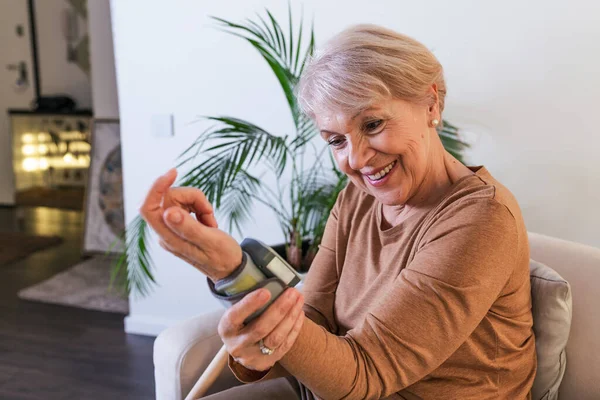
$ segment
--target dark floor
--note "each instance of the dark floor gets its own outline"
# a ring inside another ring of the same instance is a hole
[[[17,293],[20,289],[42,281],[79,262],[83,231],[83,212],[44,208],[0,208],[0,231],[21,231],[44,235],[58,235],[66,239],[61,245],[36,253],[25,259],[6,266],[0,266],[0,400],[23,399],[154,399],[154,388],[152,350],[154,338],[124,334],[123,314],[105,313],[61,306],[24,301],[17,298]]]

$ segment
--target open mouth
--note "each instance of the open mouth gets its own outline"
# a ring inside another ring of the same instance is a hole
[[[394,160],[393,162],[388,165],[382,170],[376,174],[372,175],[367,175],[368,179],[372,182],[378,182],[383,180],[391,171],[396,164],[398,160]]]

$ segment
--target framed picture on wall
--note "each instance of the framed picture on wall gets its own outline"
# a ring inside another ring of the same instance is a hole
[[[125,230],[124,219],[122,166],[121,159],[120,130],[119,120],[111,119],[95,119],[92,124],[91,135],[91,156],[85,200],[85,219],[83,249],[83,254],[112,253],[120,253],[124,250],[122,244],[114,245]]]

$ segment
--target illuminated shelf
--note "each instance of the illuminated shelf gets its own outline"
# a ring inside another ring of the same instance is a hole
[[[10,115],[13,149],[13,164],[16,190],[22,190],[34,187],[85,186],[91,157],[90,132],[91,117],[87,116],[53,115]]]

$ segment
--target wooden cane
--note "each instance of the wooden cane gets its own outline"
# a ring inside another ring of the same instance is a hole
[[[228,360],[228,353],[225,345],[224,344],[197,381],[185,399],[186,400],[195,400],[203,396],[215,381],[227,364]]]

